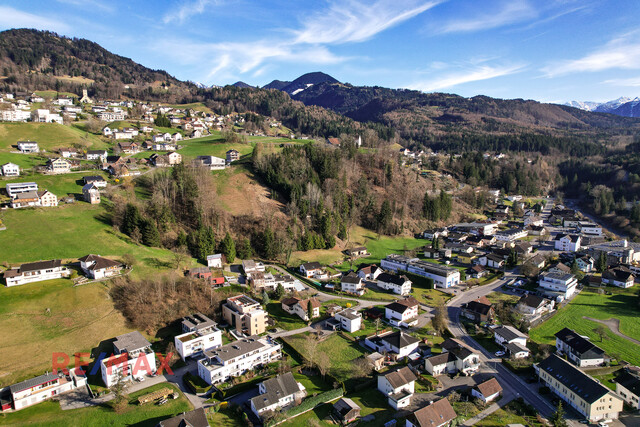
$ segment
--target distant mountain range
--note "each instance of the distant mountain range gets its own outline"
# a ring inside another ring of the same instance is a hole
[[[586,111],[592,112],[609,113],[626,117],[640,117],[640,97],[633,98],[621,97],[618,99],[602,103],[594,102],[571,101],[563,105],[566,105]]]
[[[287,81],[275,80],[263,87],[263,89],[277,89],[286,92],[291,96],[294,96],[314,85],[325,83],[331,84],[340,83],[338,80],[327,74],[320,72],[312,72],[303,75],[291,82]]]

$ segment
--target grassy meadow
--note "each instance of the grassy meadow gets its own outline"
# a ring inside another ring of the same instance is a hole
[[[72,426],[82,426],[91,427],[100,425],[105,426],[115,425],[124,426],[129,426],[133,425],[142,427],[146,426],[153,427],[160,421],[194,409],[191,404],[174,384],[162,383],[129,395],[129,406],[121,413],[117,413],[107,405],[71,410],[61,411],[59,403],[51,401],[44,402],[17,412],[0,417],[0,425],[40,425],[65,427]],[[141,406],[137,404],[137,398],[164,387],[170,388],[181,395],[178,399],[172,400],[161,406],[151,403]]]
[[[600,324],[583,318],[583,316],[604,320],[615,318],[620,319],[620,329],[622,333],[640,341],[640,323],[637,318],[640,313],[637,302],[637,286],[628,289],[606,288],[612,295],[598,294],[595,290],[585,289],[566,306],[560,309],[553,317],[529,332],[532,341],[554,345],[555,341],[554,334],[565,327],[575,330],[580,334],[588,336],[593,342],[604,350],[610,355],[617,354],[627,361],[633,364],[640,364],[640,346],[614,334],[607,329],[607,338],[601,341],[594,331]]]

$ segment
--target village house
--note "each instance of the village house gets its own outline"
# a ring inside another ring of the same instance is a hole
[[[307,394],[304,386],[299,382],[297,382],[291,372],[288,372],[269,379],[260,383],[258,387],[258,396],[251,398],[250,403],[251,409],[255,415],[259,417],[266,413],[273,412],[298,405]]]
[[[17,147],[20,152],[25,153],[38,153],[40,150],[37,142],[29,141],[18,141],[17,143]]]
[[[174,341],[175,347],[183,361],[189,357],[193,357],[202,355],[204,351],[217,348],[222,346],[222,332],[217,328],[217,324],[208,317],[201,313],[197,313],[182,318],[181,327],[182,333],[174,337]]]
[[[358,277],[359,277],[363,280],[374,280],[385,271],[379,268],[376,264],[371,264],[373,265],[361,266],[357,273]]]
[[[139,152],[140,152],[140,147],[138,143],[134,142],[119,142],[116,146],[116,153],[135,154]],[[117,133],[113,135],[117,135],[119,133]]]
[[[207,419],[207,416],[203,407],[191,411],[182,413],[173,417],[161,421],[154,427],[209,427],[209,423]]]
[[[450,425],[450,424],[457,416],[452,406],[446,398],[439,399],[440,400],[433,402],[409,415],[406,420],[406,427],[445,427]]]
[[[207,265],[210,268],[217,268],[221,269],[223,266],[223,255],[221,254],[212,254],[214,255],[209,255],[206,257]]]
[[[631,271],[627,268],[622,266],[616,266],[618,267],[611,268],[607,270],[602,273],[602,283],[619,287],[624,288],[628,288],[634,286],[635,277]]]
[[[554,239],[554,244],[555,250],[565,252],[576,252],[580,250],[581,240],[581,236],[577,235],[564,234],[562,233],[557,235]]]
[[[638,376],[626,371],[619,375],[615,378],[616,386],[616,394],[620,396],[626,403],[636,410],[640,408],[640,379]]]
[[[137,331],[134,331],[117,337],[113,343],[113,347],[114,355],[100,360],[101,374],[103,382],[107,388],[112,387],[121,377],[123,381],[131,381],[135,379],[142,379],[146,376],[156,372],[156,362],[155,355],[151,348],[151,343]]]
[[[505,259],[501,256],[491,253],[480,257],[478,260],[479,265],[485,266],[489,268],[500,269],[504,267],[506,263]]]
[[[333,406],[333,412],[334,414],[342,425],[346,425],[356,420],[360,415],[361,408],[352,400],[348,398],[344,397],[336,402]]]
[[[365,345],[374,350],[380,353],[386,353],[394,360],[400,360],[417,351],[420,341],[412,336],[404,333],[403,331],[391,331],[367,337],[365,340]]]
[[[253,273],[258,272],[263,272],[266,270],[264,264],[261,262],[257,262],[253,260],[243,260],[242,263],[243,270],[245,274],[245,275],[249,276]]]
[[[460,372],[464,375],[471,375],[479,370],[480,362],[480,354],[458,339],[450,338],[441,343],[442,353],[437,355],[432,356],[425,359],[425,368],[429,374],[436,376],[448,373],[453,373]]]
[[[398,327],[402,326],[407,327],[413,326],[417,323],[420,303],[414,297],[408,297],[403,299],[397,300],[385,306],[385,317],[391,325]]]
[[[234,149],[231,149],[226,152],[226,161],[229,163],[240,160],[240,152]]]
[[[198,360],[198,374],[203,380],[209,384],[215,385],[241,375],[248,371],[278,360],[282,357],[282,348],[280,344],[268,337],[262,337],[253,335],[233,342],[218,348],[204,351],[204,358]]]
[[[7,194],[11,199],[15,198],[18,194],[28,192],[38,192],[38,187],[37,183],[33,182],[25,182],[23,183],[12,183],[6,184],[5,189]]]
[[[59,174],[70,173],[72,165],[71,162],[63,158],[56,158],[47,160],[47,169],[50,173]]]
[[[361,279],[355,273],[351,272],[341,277],[341,283],[342,291],[348,293],[355,295],[361,296],[365,294],[364,284]]]
[[[72,369],[65,372],[48,372],[42,375],[8,386],[0,391],[0,412],[11,410],[19,410],[81,387],[86,387],[87,381],[86,377],[81,369]]]
[[[160,142],[162,143],[157,143],[151,144],[150,149],[156,151],[175,151],[179,148],[178,147],[175,143],[164,142]]]
[[[515,240],[527,237],[528,233],[527,229],[517,228],[509,229],[497,232],[495,236],[498,241],[511,242],[515,241]]]
[[[235,328],[238,333],[249,335],[255,335],[264,333],[266,329],[268,316],[265,310],[262,309],[260,303],[242,294],[235,296],[227,299],[226,303],[222,307],[222,311],[223,317],[228,324]]]
[[[586,338],[578,334],[574,331],[568,328],[564,328],[555,334],[556,340],[556,349],[558,354],[565,354],[569,360],[580,367],[590,367],[603,365],[605,361],[605,352]]]
[[[123,266],[120,262],[99,256],[100,255],[89,254],[79,259],[81,268],[90,279],[100,279],[120,274]]]
[[[49,109],[37,109],[31,112],[31,118],[32,122],[47,123],[56,123],[62,125],[63,123],[63,117],[56,113],[52,113]]]
[[[541,382],[550,388],[552,392],[563,400],[572,408],[591,422],[597,422],[601,420],[616,419],[623,408],[623,401],[606,387],[566,361],[554,354],[541,362],[535,367]]]
[[[304,263],[299,266],[299,271],[303,274],[308,278],[312,278],[324,274],[321,264],[317,262],[307,262],[309,263]]]
[[[17,164],[11,163],[9,162],[2,165],[0,169],[0,175],[8,177],[19,176],[20,174],[20,168]]]
[[[395,410],[409,406],[415,390],[415,382],[417,379],[416,375],[406,366],[405,366],[382,375],[379,375],[377,379],[377,388],[382,394],[388,398],[388,404]]]
[[[11,268],[5,271],[3,276],[7,287],[21,285],[29,283],[47,280],[58,279],[69,276],[71,272],[67,267],[63,266],[61,260],[52,260],[48,261],[41,261],[23,264],[19,267],[15,268]]]
[[[378,275],[376,285],[385,290],[389,290],[396,294],[401,295],[409,295],[411,292],[411,288],[412,282],[404,275],[400,275],[385,273],[381,273],[383,274]]]
[[[311,306],[312,318],[320,317],[320,311],[321,303],[318,299],[314,297],[302,300],[294,297],[282,299],[281,305],[282,309],[289,314],[296,315],[305,321],[309,321],[309,303]]]
[[[577,227],[579,232],[585,235],[598,236],[602,236],[602,227],[595,223],[587,221],[579,221]]]
[[[544,289],[548,290],[552,295],[556,295],[562,299],[567,299],[574,295],[577,291],[577,279],[572,274],[562,273],[546,272],[539,275],[539,286]]]
[[[149,158],[150,163],[157,167],[170,167],[182,163],[182,157],[179,153],[175,152],[171,152],[171,153],[160,155],[156,153],[152,154]]]
[[[492,322],[495,316],[495,311],[491,303],[487,297],[483,296],[467,303],[461,310],[461,316],[471,320],[475,323]]]
[[[502,325],[493,329],[495,342],[503,347],[508,352],[511,357],[515,359],[528,357],[531,354],[526,346],[528,335],[521,332],[512,326],[506,325]]]
[[[446,237],[448,234],[448,229],[445,227],[442,228],[425,230],[422,234],[422,238],[430,240],[433,240],[442,237]]]
[[[85,201],[91,204],[100,204],[101,200],[100,191],[94,183],[85,184],[82,188],[83,197]]]
[[[576,261],[577,265],[580,270],[581,271],[585,273],[589,273],[593,271],[595,267],[595,261],[592,257],[588,255],[585,255],[581,257],[577,257],[575,261]]]
[[[486,404],[498,398],[501,394],[503,390],[496,378],[491,378],[487,380],[474,386],[471,391],[471,395],[479,399]]]
[[[107,158],[108,154],[106,150],[88,150],[86,154],[86,159],[88,160],[92,160],[96,161],[105,162]]]
[[[362,325],[362,314],[351,308],[349,308],[336,312],[332,318],[328,319],[327,322],[328,326],[335,328],[339,327],[343,330],[352,333],[361,329]]]
[[[107,185],[107,181],[101,176],[84,176],[83,179],[84,184],[94,184],[96,187],[101,188],[105,188]]]
[[[522,296],[516,305],[516,311],[528,317],[535,318],[553,310],[555,304],[552,300],[532,294],[529,294]]]
[[[198,156],[195,162],[202,166],[207,167],[211,170],[222,170],[226,168],[226,160],[218,157],[212,156]]]
[[[64,158],[73,158],[78,156],[78,150],[74,148],[64,147],[66,148],[60,148],[59,150],[59,154]]]
[[[125,119],[126,115],[127,114],[123,111],[100,111],[97,115],[98,119],[106,122],[121,121]]]
[[[565,264],[563,263],[558,262],[558,263],[554,265],[547,270],[547,272],[551,273],[570,274],[571,274],[571,268]]]
[[[351,249],[347,249],[345,252],[349,257],[356,258],[365,257],[371,254],[368,253],[368,252],[366,247],[362,246],[358,247],[356,247]]]

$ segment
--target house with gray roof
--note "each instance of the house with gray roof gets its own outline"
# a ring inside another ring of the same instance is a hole
[[[273,412],[299,404],[306,395],[305,387],[301,383],[296,381],[291,372],[286,373],[269,379],[260,383],[258,389],[259,395],[250,400],[251,410],[259,417],[268,412]]]

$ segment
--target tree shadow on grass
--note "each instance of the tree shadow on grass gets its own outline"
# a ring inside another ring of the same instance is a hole
[[[158,258],[154,257],[146,257],[148,258],[143,258],[143,262],[148,265],[155,268],[159,269],[166,268],[164,269],[169,269],[173,267],[172,263],[168,261],[164,261]]]

